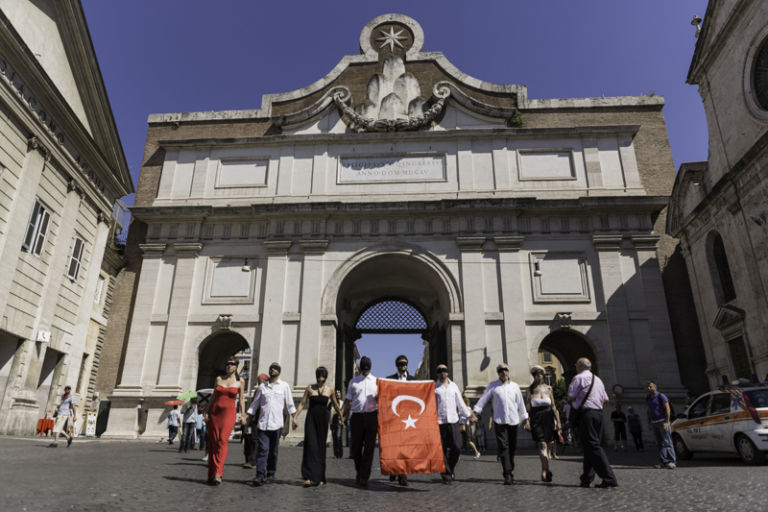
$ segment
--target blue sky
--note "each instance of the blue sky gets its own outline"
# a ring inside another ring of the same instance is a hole
[[[146,133],[146,121],[148,113],[259,108],[262,94],[284,92],[303,87],[326,75],[344,55],[359,53],[359,32],[368,21],[382,13],[397,12],[412,16],[422,25],[425,35],[424,51],[441,51],[463,72],[488,82],[526,84],[530,98],[588,97],[657,94],[666,98],[664,111],[676,169],[683,162],[707,159],[707,134],[703,108],[696,87],[684,83],[695,43],[694,28],[689,24],[694,14],[704,16],[707,0],[605,0],[393,1],[384,3],[357,0],[260,2],[240,0],[135,0],[131,2],[83,0],[86,16],[132,176],[138,178]],[[393,371],[393,359],[401,348],[396,341],[374,358],[386,363],[379,369],[374,361],[374,371],[383,374]],[[411,366],[414,370],[421,353],[420,343],[412,341]]]

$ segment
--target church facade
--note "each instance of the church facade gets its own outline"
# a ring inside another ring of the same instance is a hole
[[[685,163],[680,167],[670,202],[667,233],[679,238],[690,281],[704,348],[707,380],[712,387],[739,379],[762,380],[768,377],[768,284],[768,180],[765,169],[768,164],[768,8],[765,2],[749,1],[710,2],[706,11],[686,82],[698,86],[707,118],[709,138],[708,161]]]
[[[663,234],[667,200],[675,176],[659,97],[528,99],[525,86],[490,84],[463,74],[439,52],[423,52],[424,34],[416,20],[390,13],[373,19],[360,34],[360,55],[347,56],[324,78],[300,90],[265,96],[259,110],[152,114],[133,215],[134,259],[113,299],[116,307],[131,309],[124,323],[110,322],[107,343],[127,342],[115,375],[107,437],[163,436],[167,401],[182,391],[209,387],[229,354],[249,354],[253,376],[277,360],[298,398],[320,364],[330,369],[329,380],[342,389],[353,373],[359,333],[378,329],[420,332],[427,345],[425,371],[430,375],[437,363],[447,363],[454,381],[473,398],[496,376],[495,365],[506,360],[516,381],[525,386],[541,349],[557,356],[570,376],[577,357],[590,357],[609,388],[627,404],[643,402],[645,379],[655,378],[674,399],[683,397],[658,259],[674,242]],[[392,303],[401,305],[378,324],[369,320]],[[408,310],[418,318],[392,320],[393,312]]]

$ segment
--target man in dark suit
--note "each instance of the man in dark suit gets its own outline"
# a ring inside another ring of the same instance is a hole
[[[399,355],[396,359],[396,364],[397,372],[385,378],[397,380],[415,380],[415,377],[408,372],[408,358],[404,355]],[[390,475],[390,481],[393,482],[396,478],[400,486],[408,486],[407,476],[404,474],[402,475]]]

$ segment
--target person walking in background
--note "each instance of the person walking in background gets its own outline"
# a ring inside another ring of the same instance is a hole
[[[514,458],[517,438],[517,429],[520,422],[524,421],[524,428],[529,431],[530,425],[525,405],[519,386],[509,379],[509,366],[505,363],[501,363],[496,368],[499,380],[490,383],[478,402],[475,404],[474,411],[477,415],[481,414],[486,403],[491,399],[493,407],[493,428],[496,438],[498,455],[502,465],[504,485],[513,485]],[[477,422],[479,418],[475,417],[472,421]]]
[[[602,482],[595,487],[602,488],[616,487],[618,483],[606,456],[601,446],[602,424],[603,418],[602,411],[604,404],[609,400],[602,380],[591,372],[592,363],[586,358],[580,358],[576,364],[577,375],[573,378],[568,390],[568,395],[572,405],[571,416],[573,425],[576,429],[579,441],[583,450],[583,469],[580,478],[582,487],[590,487],[595,473],[602,478]]]
[[[614,451],[619,449],[624,450],[625,448],[625,443],[627,439],[626,430],[626,424],[627,420],[626,416],[621,409],[621,404],[617,402],[615,406],[615,410],[611,413],[611,419],[614,429]]]
[[[238,371],[238,359],[232,355],[225,363],[225,375],[216,378],[213,402],[209,408],[208,415],[208,483],[212,485],[221,485],[223,476],[223,468],[228,452],[229,437],[234,427],[237,417],[237,409],[236,400],[239,400],[240,410],[244,410],[244,381],[240,379]],[[241,417],[241,424],[245,419]]]
[[[539,452],[541,467],[541,480],[545,482],[552,482],[552,472],[549,465],[549,445],[555,442],[557,434],[561,429],[560,421],[551,387],[544,382],[545,369],[535,364],[530,371],[534,380],[528,389],[528,406],[531,434]]]
[[[436,404],[439,429],[446,472],[441,475],[443,484],[451,484],[454,478],[455,467],[459,459],[461,447],[458,423],[460,418],[465,420],[474,418],[474,414],[465,404],[457,385],[448,378],[448,367],[444,364],[439,364],[436,369],[437,379],[435,386]]]
[[[325,485],[326,455],[326,444],[330,415],[329,405],[333,405],[336,414],[340,417],[341,411],[334,391],[332,387],[326,385],[328,372],[325,367],[321,366],[316,369],[316,383],[307,387],[301,401],[293,415],[292,424],[295,431],[298,427],[297,417],[304,408],[308,406],[304,428],[304,439],[301,469],[304,487]]]
[[[197,420],[197,399],[193,397],[183,410],[182,431],[178,453],[187,453],[189,449],[194,449]]]
[[[371,359],[364,355],[359,362],[360,374],[350,380],[346,397],[342,409],[342,418],[346,418],[350,412],[351,453],[355,463],[356,477],[357,484],[362,487],[367,487],[371,472],[371,468],[378,429],[377,384],[376,377],[371,374]]]
[[[627,410],[628,413],[627,418],[627,422],[631,436],[632,435],[636,449],[636,451],[644,451],[642,435],[642,428],[640,416],[636,414],[633,407],[629,406]]]
[[[463,444],[472,450],[474,455],[475,460],[481,458],[481,453],[478,448],[477,443],[477,423],[469,421],[469,418],[460,419],[460,430]],[[469,408],[470,404],[469,400],[466,396],[462,396],[465,406]]]
[[[259,386],[249,409],[247,421],[254,417],[258,411],[257,432],[257,454],[256,474],[253,485],[258,487],[273,481],[277,466],[279,442],[284,426],[284,412],[291,414],[295,413],[296,409],[289,384],[279,379],[281,368],[280,363],[274,362],[269,365],[269,381]]]
[[[61,400],[54,413],[55,419],[53,433],[53,440],[49,447],[56,448],[59,435],[63,433],[67,438],[67,447],[70,446],[73,440],[73,435],[69,430],[70,423],[73,427],[76,414],[76,410],[73,397],[71,395],[71,386],[65,386]]]
[[[646,387],[648,394],[646,398],[648,425],[653,431],[657,446],[660,460],[660,464],[656,465],[657,468],[676,469],[676,457],[672,442],[670,429],[671,417],[671,410],[669,400],[663,393],[658,392],[656,381],[649,380]]]
[[[343,450],[344,424],[341,418],[341,411],[334,411],[330,424],[333,446],[333,450],[334,458],[339,459],[343,458]],[[334,393],[337,403],[342,403],[342,398],[341,391],[337,389]]]
[[[254,469],[256,466],[258,450],[258,428],[257,426],[258,414],[249,417],[244,410],[242,414],[246,416],[246,423],[243,427],[243,444],[245,461],[242,467],[248,469]],[[262,373],[256,377],[257,382],[256,386],[253,390],[253,396],[260,385],[268,381],[270,377],[266,374]],[[252,401],[253,397],[249,399]]]
[[[169,432],[168,440],[168,444],[172,444],[178,432],[180,421],[180,416],[177,405],[174,405],[172,409],[169,414],[168,419],[167,427]]]
[[[404,355],[400,355],[396,357],[396,373],[387,376],[386,378],[391,379],[405,381],[415,380],[415,377],[408,372],[408,358]],[[408,486],[407,475],[403,474],[401,475],[390,475],[389,479],[392,483],[396,478],[400,486]]]

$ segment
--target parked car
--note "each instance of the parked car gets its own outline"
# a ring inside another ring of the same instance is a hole
[[[690,459],[695,452],[735,452],[748,464],[761,464],[765,462],[768,451],[768,387],[759,385],[751,386],[727,386],[700,396],[681,414],[671,424],[673,442],[678,458],[685,460]]]

